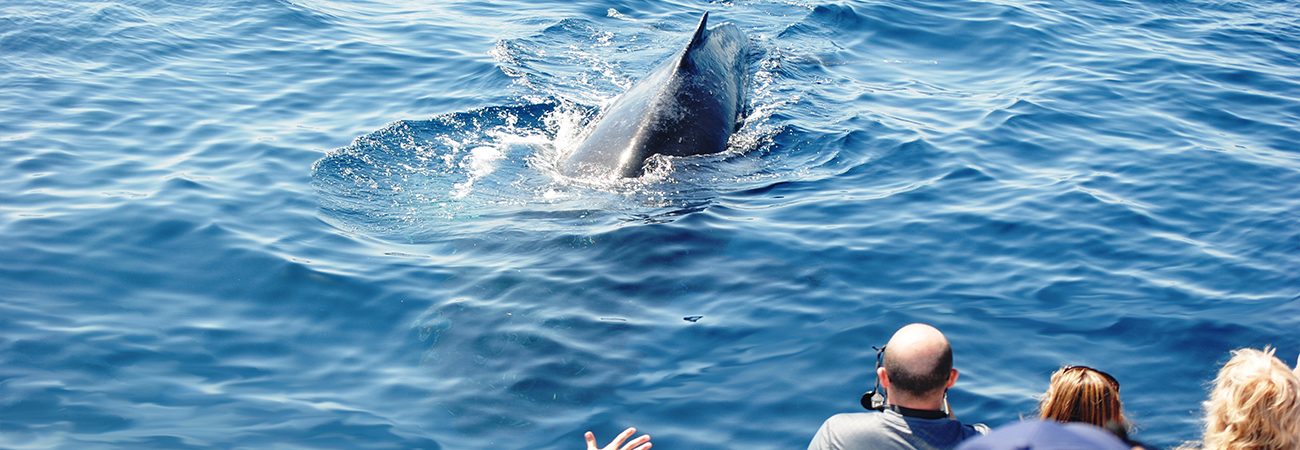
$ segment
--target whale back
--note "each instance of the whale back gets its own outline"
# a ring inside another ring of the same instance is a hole
[[[608,176],[635,177],[642,175],[645,160],[653,155],[684,156],[716,153],[726,151],[728,139],[736,129],[743,111],[744,91],[747,75],[745,56],[748,51],[748,38],[733,24],[723,24],[708,30],[706,12],[690,41],[683,50],[654,69],[614,102],[597,120],[597,124],[587,137],[560,166],[560,171],[567,176],[596,177]]]

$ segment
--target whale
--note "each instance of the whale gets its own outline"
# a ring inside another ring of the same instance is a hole
[[[700,20],[689,43],[682,49],[635,83],[596,118],[594,127],[569,155],[559,163],[559,173],[569,177],[594,178],[629,178],[642,176],[646,167],[646,160],[656,154],[676,157],[719,153],[725,151],[730,137],[743,122],[749,39],[736,25],[726,23],[707,29],[708,15],[707,11]]]

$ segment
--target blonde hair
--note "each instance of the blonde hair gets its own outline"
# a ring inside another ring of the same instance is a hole
[[[1204,404],[1206,412],[1203,448],[1209,450],[1295,450],[1300,448],[1300,380],[1285,363],[1274,357],[1274,350],[1266,346],[1263,351],[1252,349],[1239,349],[1232,352],[1233,356],[1219,371],[1209,398]]]
[[[1109,421],[1128,429],[1129,424],[1122,412],[1122,405],[1119,395],[1119,384],[1114,378],[1103,372],[1083,366],[1066,366],[1052,374],[1049,387],[1039,404],[1040,419],[1062,422],[1083,422],[1104,428]]]

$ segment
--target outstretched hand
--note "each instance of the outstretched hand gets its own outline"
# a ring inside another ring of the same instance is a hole
[[[636,428],[628,428],[621,433],[608,445],[602,448],[597,447],[597,442],[593,433],[589,431],[585,433],[585,438],[588,450],[646,450],[651,449],[650,436],[646,435],[640,436],[624,445],[621,444],[636,432]]]

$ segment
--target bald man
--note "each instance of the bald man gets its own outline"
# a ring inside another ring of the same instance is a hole
[[[808,450],[951,450],[964,440],[989,431],[984,425],[971,426],[961,424],[944,411],[947,389],[955,385],[959,372],[952,368],[952,354],[948,339],[938,330],[926,324],[910,324],[898,330],[886,345],[877,375],[886,393],[887,408],[882,412],[837,414],[826,420],[809,445]]]

